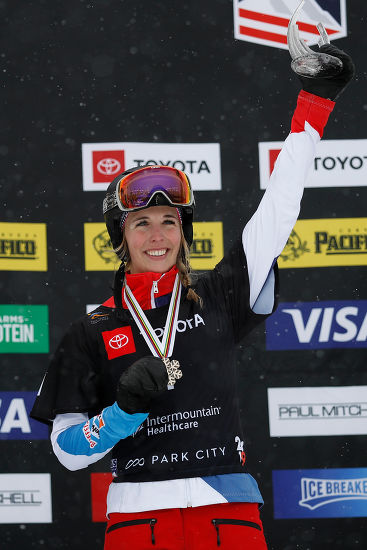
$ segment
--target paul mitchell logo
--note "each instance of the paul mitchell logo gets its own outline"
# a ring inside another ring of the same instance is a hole
[[[349,435],[361,435],[367,433],[367,386],[323,386],[321,387],[308,387],[268,388],[268,404],[270,433],[271,437],[318,436]]]

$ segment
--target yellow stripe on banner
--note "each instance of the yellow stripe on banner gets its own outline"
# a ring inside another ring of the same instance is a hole
[[[360,266],[367,265],[367,218],[333,218],[325,219],[298,220],[278,260],[279,268],[298,268],[344,266]]]

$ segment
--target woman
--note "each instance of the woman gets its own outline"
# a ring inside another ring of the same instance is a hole
[[[258,324],[275,310],[277,281],[276,260],[283,248],[298,216],[304,183],[315,154],[315,149],[334,104],[328,97],[334,98],[351,78],[353,71],[346,56],[334,47],[333,53],[345,63],[344,78],[336,80],[306,79],[292,121],[292,130],[277,161],[269,186],[257,210],[231,249],[213,271],[192,278],[189,265],[194,199],[189,180],[183,172],[166,166],[132,169],[119,175],[109,186],[104,203],[104,215],[113,246],[122,262],[115,279],[114,296],[93,312],[72,324],[57,350],[33,408],[31,416],[53,424],[51,439],[54,451],[60,462],[70,470],[84,468],[112,451],[111,467],[114,478],[108,493],[105,549],[216,549],[267,549],[259,513],[263,501],[256,483],[246,469],[246,451],[236,395],[235,346]]]

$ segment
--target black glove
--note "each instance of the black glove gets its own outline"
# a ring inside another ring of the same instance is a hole
[[[353,77],[355,74],[355,66],[350,56],[332,44],[324,44],[319,50],[319,52],[328,54],[338,58],[343,62],[343,68],[339,73],[333,76],[328,76],[327,73],[314,77],[307,77],[298,75],[302,83],[303,89],[307,92],[327,99],[334,100],[338,97]]]
[[[167,390],[168,378],[167,370],[161,358],[151,356],[147,356],[138,360],[129,367],[120,377],[117,388],[116,400],[119,407],[125,412],[129,414],[133,414],[139,412],[149,412],[153,401],[160,396]]]

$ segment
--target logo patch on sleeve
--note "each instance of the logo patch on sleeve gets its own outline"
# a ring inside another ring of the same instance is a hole
[[[117,328],[111,331],[102,332],[102,336],[104,341],[105,347],[107,354],[109,360],[128,354],[136,352],[135,344],[133,338],[132,331],[130,326],[126,326]]]

